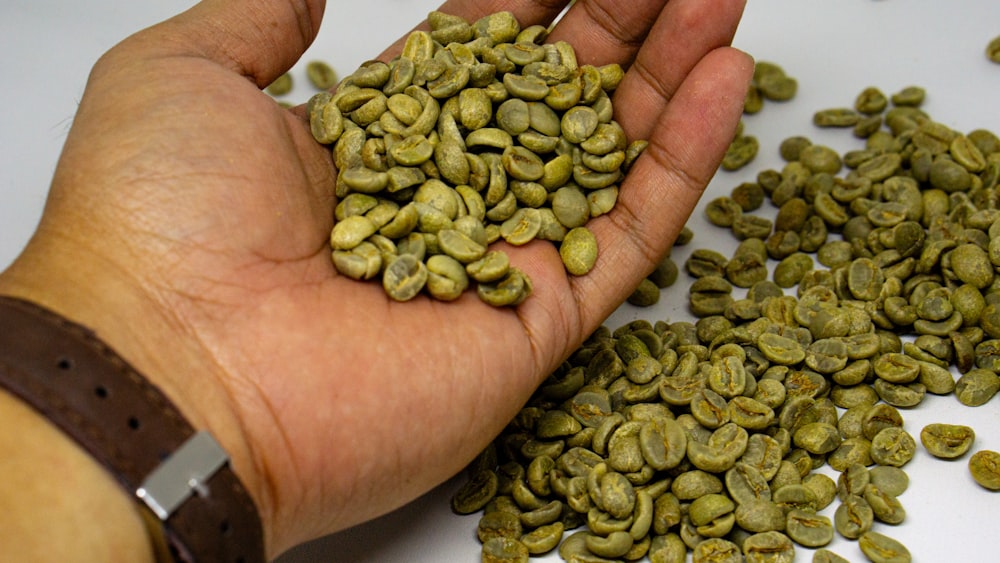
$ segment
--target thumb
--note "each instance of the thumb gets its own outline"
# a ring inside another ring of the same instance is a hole
[[[209,59],[246,77],[262,88],[293,66],[316,37],[325,7],[325,0],[204,0],[183,13],[146,31],[159,40],[163,49],[172,52],[163,54],[186,54]]]

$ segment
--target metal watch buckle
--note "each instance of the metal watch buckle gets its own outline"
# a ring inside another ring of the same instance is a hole
[[[174,511],[195,493],[206,497],[209,493],[206,483],[217,471],[229,461],[228,455],[208,431],[199,431],[186,440],[181,446],[160,463],[144,480],[134,493],[142,500],[161,521],[166,521]]]

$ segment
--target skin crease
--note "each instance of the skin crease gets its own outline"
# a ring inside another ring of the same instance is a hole
[[[454,475],[502,429],[537,385],[607,317],[666,253],[716,169],[737,125],[753,64],[747,55],[728,47],[743,9],[744,0],[637,0],[624,6],[611,0],[579,0],[554,29],[549,40],[570,40],[582,64],[620,63],[628,72],[613,97],[617,119],[631,139],[647,138],[650,144],[624,181],[616,209],[590,223],[601,250],[595,269],[584,277],[567,277],[554,246],[544,241],[502,250],[533,280],[534,294],[517,308],[495,309],[469,294],[450,304],[419,297],[405,304],[390,301],[379,285],[338,277],[330,262],[328,239],[332,224],[334,171],[328,150],[313,141],[301,109],[283,110],[260,90],[293,65],[315,36],[325,9],[321,1],[207,0],[172,19],[125,39],[95,65],[58,165],[43,218],[27,249],[0,278],[0,293],[28,298],[90,327],[165,392],[197,427],[210,429],[230,454],[234,469],[251,492],[261,512],[269,558],[297,544],[360,523],[401,506]],[[450,0],[440,10],[473,20],[499,10],[512,10],[523,26],[550,23],[567,2]],[[398,52],[401,41],[380,56],[386,61]],[[347,17],[338,5],[326,18]]]

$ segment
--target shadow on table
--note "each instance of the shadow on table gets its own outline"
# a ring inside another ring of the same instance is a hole
[[[452,513],[449,506],[451,495],[461,484],[460,477],[451,480],[398,510],[366,523],[297,547],[278,558],[275,563],[307,563],[341,561],[356,563],[373,563],[451,561],[479,561],[481,556],[479,543],[474,536],[478,520],[477,516],[458,516]]]

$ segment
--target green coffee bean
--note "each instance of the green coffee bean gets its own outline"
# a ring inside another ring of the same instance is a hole
[[[898,541],[877,532],[869,531],[863,534],[859,539],[858,544],[862,551],[871,562],[875,563],[909,563],[911,560],[911,556],[908,550]]]
[[[529,561],[529,551],[526,545],[517,539],[505,537],[494,537],[483,541],[481,561],[484,563],[520,563]]]
[[[504,253],[496,251],[489,251],[481,258],[466,265],[466,270],[470,277],[479,282],[487,283],[494,282],[503,278],[507,275],[510,267],[508,256]]]
[[[922,104],[926,95],[926,91],[922,88],[918,86],[907,86],[892,95],[890,99],[895,106],[906,106],[915,107]]]
[[[833,451],[841,444],[841,437],[838,429],[831,424],[823,422],[815,422],[803,425],[796,430],[793,435],[793,441],[796,446],[800,447],[813,454],[825,454]]]
[[[501,224],[500,229],[500,235],[507,242],[516,246],[527,244],[536,237],[541,227],[541,217],[537,209],[531,208],[520,208],[512,216]]]
[[[726,472],[725,476],[726,488],[731,498],[741,504],[757,499],[770,500],[771,496],[771,491],[767,481],[762,473],[754,466],[744,462],[739,462]]]
[[[505,511],[486,512],[481,516],[477,529],[477,535],[480,541],[484,544],[493,539],[499,538],[516,540],[520,538],[523,528],[521,523],[519,514],[515,514]]]
[[[779,563],[790,563],[794,561],[795,553],[794,545],[788,536],[778,531],[769,531],[751,535],[744,540],[742,548],[747,563],[762,563],[766,562]]]
[[[686,561],[687,553],[687,547],[681,539],[676,533],[669,533],[667,534],[654,536],[648,554],[649,558],[652,563],[682,563]]]
[[[560,557],[566,561],[601,563],[613,561],[593,554],[587,549],[586,542],[586,538],[588,534],[586,531],[579,531],[570,535],[560,544],[558,552]]]
[[[317,60],[307,62],[305,69],[307,78],[314,88],[321,90],[329,90],[335,87],[338,81],[338,77],[335,71],[328,63]]]
[[[771,101],[786,101],[792,99],[797,91],[797,82],[794,78],[787,76],[782,68],[776,64],[759,60],[755,66],[754,81],[761,95]]]
[[[863,495],[865,488],[871,483],[871,475],[867,466],[860,463],[852,463],[842,470],[837,481],[837,496],[843,501],[849,496],[854,495],[859,496]]]
[[[439,254],[428,258],[426,262],[427,274],[426,287],[430,295],[441,301],[451,301],[460,297],[468,287],[469,283],[467,274],[462,264],[457,260],[447,255]]]
[[[832,108],[830,109],[822,110],[815,113],[813,117],[813,123],[820,127],[851,127],[858,123],[860,117],[858,113],[850,108]]]
[[[538,527],[528,533],[521,536],[520,541],[527,549],[529,554],[534,555],[541,555],[549,552],[556,548],[561,540],[565,529],[565,525],[559,521]]]
[[[689,507],[688,513],[692,523],[696,526],[703,526],[732,513],[735,508],[735,504],[727,496],[718,494],[710,494],[698,498],[693,501]]]
[[[905,518],[905,511],[897,498],[881,490],[876,486],[869,484],[865,489],[863,496],[872,509],[875,518],[882,522],[890,524],[897,524],[902,523]]]
[[[975,434],[972,428],[962,425],[935,423],[924,426],[920,433],[920,441],[928,452],[938,458],[951,459],[964,455],[971,447],[975,439]]]
[[[990,450],[980,450],[970,457],[968,466],[973,479],[980,485],[985,488],[991,490],[1000,490],[1000,454]]]
[[[925,395],[926,391],[925,387],[921,383],[899,384],[895,384],[879,379],[874,382],[873,386],[879,398],[889,404],[897,407],[906,408],[914,407],[920,403]]]
[[[886,107],[888,103],[888,99],[882,91],[876,87],[867,87],[859,94],[855,100],[854,108],[858,111],[865,114],[877,114],[882,112]]]
[[[759,208],[763,205],[765,195],[760,185],[755,182],[745,182],[735,187],[731,192],[730,198],[740,206],[741,210],[746,212],[753,211]]]
[[[813,267],[813,258],[807,254],[800,252],[795,252],[779,262],[773,273],[773,279],[781,288],[789,288],[797,285],[803,278]]]
[[[901,467],[911,460],[915,452],[915,440],[904,429],[897,427],[888,427],[878,432],[872,439],[871,452],[873,461],[881,465],[889,465],[897,467]]]
[[[278,77],[264,89],[269,95],[276,96],[282,96],[290,93],[293,87],[293,79],[290,73],[284,73]]]
[[[328,144],[336,142],[344,132],[344,118],[340,110],[335,103],[331,103],[328,94],[313,99],[316,100],[309,111],[311,133],[318,142]]]
[[[742,553],[739,547],[732,542],[721,538],[709,538],[697,544],[693,549],[692,558],[692,563],[740,563],[743,559]]]
[[[872,364],[874,373],[883,380],[893,383],[908,383],[917,379],[920,372],[920,363],[906,355],[895,353],[889,353],[879,356]]]
[[[560,246],[559,253],[568,272],[574,275],[583,275],[590,271],[596,262],[598,251],[596,239],[591,231],[585,227],[576,227],[567,232]]]
[[[781,472],[771,481],[774,491],[772,495],[772,501],[787,514],[793,510],[800,510],[811,513],[816,511],[817,500],[812,491],[801,485],[801,477],[805,470],[800,470],[790,458],[783,461],[790,471],[795,471],[794,477],[784,484],[776,482]],[[804,455],[797,458],[812,465],[808,459],[808,455],[800,450]]]
[[[877,393],[870,385],[851,385],[847,386],[835,386],[831,391],[831,400],[839,407],[844,408],[849,410],[855,407],[874,404],[879,398]],[[855,362],[852,366],[858,365],[861,362]],[[844,428],[841,426],[841,433],[844,434]],[[865,368],[865,372],[869,371]]]
[[[824,474],[818,473],[811,473],[803,478],[802,485],[814,494],[816,498],[816,504],[817,510],[822,510],[828,506],[837,497],[837,483],[830,477]]]
[[[903,494],[909,486],[909,479],[905,472],[898,467],[880,465],[873,467],[869,470],[870,482],[884,492],[897,497]]]
[[[671,492],[680,500],[692,500],[708,494],[719,493],[723,492],[723,485],[720,479],[716,475],[699,470],[691,470],[683,473],[675,478],[671,486]]]
[[[562,501],[554,500],[541,507],[521,513],[521,524],[527,528],[532,529],[547,525],[557,521],[562,514],[563,510],[563,505]],[[545,455],[541,459],[548,459]]]
[[[1000,63],[1000,35],[989,42],[986,48],[986,52],[987,58],[991,61],[995,63]]]
[[[843,497],[834,515],[834,525],[838,533],[848,539],[857,539],[870,530],[874,520],[874,513],[866,500],[858,495],[852,494]]]
[[[683,459],[687,450],[687,437],[683,430],[675,420],[665,419],[655,423],[643,425],[639,435],[641,451],[646,462],[655,469],[664,470],[676,467]]]
[[[772,362],[783,365],[792,365],[801,362],[805,357],[805,352],[800,343],[787,337],[772,333],[764,333],[757,339],[757,345],[766,358]]]
[[[607,448],[607,463],[610,468],[623,473],[633,473],[641,470],[645,462],[642,452],[642,447],[639,436],[643,424],[633,421],[629,421],[616,428],[609,438]]]
[[[730,417],[727,403],[725,399],[710,389],[703,388],[691,399],[690,406],[692,416],[705,428],[716,429],[730,422]],[[717,472],[714,468],[716,464],[726,465],[728,458],[714,448],[710,448],[696,441],[689,441],[688,446],[689,457],[694,447],[702,460],[713,467],[712,471]]]
[[[975,368],[962,375],[955,384],[955,395],[962,404],[969,406],[981,406],[990,400],[1000,389],[1000,376],[991,370],[979,368]]]
[[[744,102],[743,113],[748,115],[757,113],[763,109],[764,99],[759,88],[755,84],[751,83],[748,89]]]
[[[486,303],[496,306],[515,306],[531,295],[532,287],[529,278],[522,272],[515,268],[509,268],[503,278],[491,283],[481,283],[477,288],[478,295]]]
[[[560,223],[568,229],[572,229],[584,225],[590,217],[590,211],[586,195],[576,186],[566,186],[556,190],[551,201],[552,209]]]
[[[498,485],[498,479],[496,473],[488,469],[484,469],[476,474],[464,485],[458,490],[452,498],[452,510],[458,514],[470,514],[480,510],[496,496]]]
[[[733,140],[723,157],[722,166],[723,170],[735,171],[749,164],[756,156],[759,151],[759,141],[755,136],[749,135],[743,135]]]
[[[856,170],[861,177],[875,182],[883,181],[891,177],[898,171],[902,164],[902,157],[897,153],[887,153],[876,156],[857,165]]]
[[[615,531],[606,536],[590,535],[586,535],[586,543],[587,549],[596,555],[603,557],[612,558],[620,557],[626,554],[632,548],[633,540],[629,533],[625,531]]]
[[[838,153],[829,147],[810,143],[798,150],[797,158],[791,160],[799,160],[813,173],[825,172],[831,174],[836,174],[842,169],[842,161]]]
[[[848,560],[824,548],[815,551],[812,559],[812,563],[849,563]]]
[[[935,159],[930,166],[929,173],[929,180],[931,185],[935,188],[948,192],[959,192],[968,190],[971,186],[972,182],[972,177],[968,171],[961,165],[954,161],[949,159]]]
[[[737,506],[734,513],[736,523],[740,528],[749,532],[759,533],[784,530],[786,525],[786,516],[784,511],[777,505],[769,500],[762,498],[744,500]]]
[[[335,218],[339,221],[351,216],[360,215],[364,215],[379,205],[380,202],[378,198],[366,194],[354,193],[347,196],[340,201],[335,209]]]
[[[798,509],[788,512],[785,532],[794,542],[807,547],[820,547],[828,544],[833,539],[834,531],[833,525],[828,517]]]
[[[632,523],[632,518],[618,519],[596,507],[589,510],[587,514],[587,525],[594,534],[601,536],[607,536],[615,532],[627,532]]]
[[[738,240],[757,239],[765,240],[770,234],[774,226],[771,220],[757,215],[741,215],[733,219],[732,233]]]

